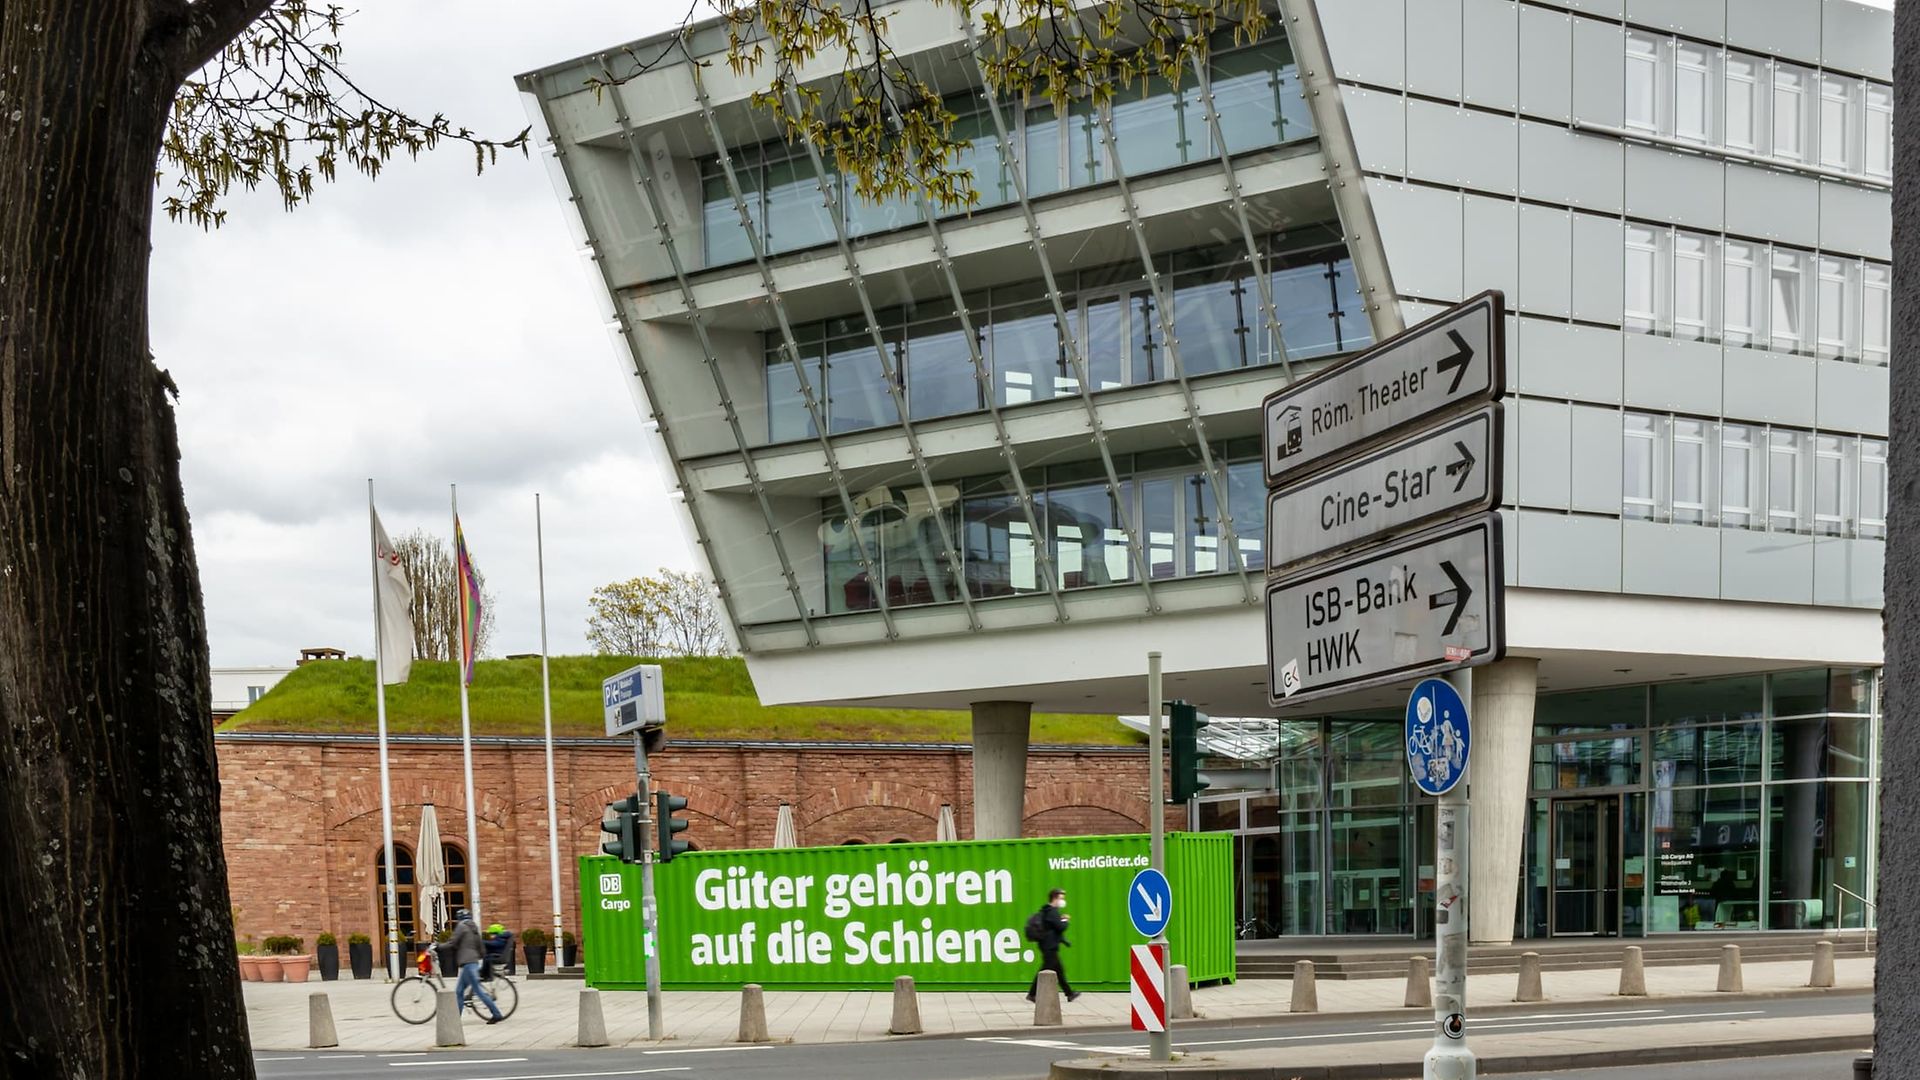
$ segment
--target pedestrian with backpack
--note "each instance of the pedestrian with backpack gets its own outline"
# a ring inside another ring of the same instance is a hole
[[[1050,891],[1047,903],[1028,918],[1025,936],[1039,946],[1042,960],[1026,998],[1034,1002],[1037,990],[1039,971],[1051,971],[1056,974],[1059,987],[1070,1003],[1081,995],[1070,988],[1060,955],[1060,948],[1071,945],[1065,938],[1071,916],[1065,915],[1066,899],[1065,889],[1055,888]]]

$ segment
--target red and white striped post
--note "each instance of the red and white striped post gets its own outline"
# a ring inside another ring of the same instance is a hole
[[[1131,946],[1130,982],[1131,1030],[1158,1033],[1167,1032],[1167,946],[1164,942]]]

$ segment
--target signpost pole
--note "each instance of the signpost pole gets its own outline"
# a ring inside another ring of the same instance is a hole
[[[637,728],[631,732],[634,746],[639,809],[636,832],[641,864],[642,909],[645,953],[645,969],[649,1038],[657,1042],[664,1038],[660,982],[660,967],[657,945],[657,920],[654,878],[653,803],[650,788],[650,776],[645,747],[645,730]]]
[[[1150,707],[1150,865],[1157,871],[1165,874],[1165,794],[1164,751],[1164,707],[1162,694],[1161,653],[1152,650],[1148,655],[1148,692]],[[1160,1062],[1171,1061],[1171,1016],[1169,1011],[1167,1030],[1148,1033],[1150,1060]],[[1148,943],[1165,945],[1167,941],[1163,921],[1159,930]],[[1159,955],[1168,956],[1163,949]]]
[[[1436,958],[1433,1001],[1436,1028],[1433,1046],[1424,1057],[1423,1080],[1476,1080],[1476,1057],[1467,1044],[1465,1025],[1469,892],[1469,837],[1470,817],[1464,777],[1439,797],[1436,812]],[[1471,702],[1472,669],[1459,669],[1446,677],[1464,702]]]

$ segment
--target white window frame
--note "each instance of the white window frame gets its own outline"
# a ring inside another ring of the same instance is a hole
[[[1676,139],[1711,146],[1720,145],[1716,121],[1716,72],[1721,55],[1719,51],[1693,42],[1674,39],[1669,50],[1672,57],[1670,106],[1671,118],[1670,134]],[[1682,85],[1691,79],[1698,82],[1700,99],[1697,117],[1682,117]]]
[[[1854,440],[1838,435],[1816,432],[1811,436],[1812,454],[1812,499],[1808,508],[1813,532],[1818,535],[1839,536],[1846,533],[1850,515],[1848,454],[1849,446]],[[1838,490],[1833,492],[1833,513],[1822,511],[1822,497],[1826,494],[1821,476],[1829,470]]]
[[[1890,320],[1891,296],[1891,268],[1885,263],[1865,262],[1862,269],[1860,361],[1865,365],[1886,367],[1890,359],[1891,325]]]
[[[1660,334],[1667,332],[1671,274],[1666,253],[1670,249],[1670,229],[1628,222],[1624,231],[1625,245],[1623,323],[1629,332]],[[1649,298],[1650,304],[1646,309],[1636,310],[1631,304],[1637,291]],[[1634,274],[1643,265],[1649,279],[1639,291],[1634,286]]]
[[[1813,338],[1809,328],[1812,305],[1810,298],[1813,274],[1812,254],[1798,249],[1772,246],[1767,281],[1768,349],[1802,355],[1812,351]],[[1780,319],[1776,318],[1776,310],[1784,306],[1778,285],[1783,274],[1792,274],[1799,282],[1798,293],[1790,310],[1794,323],[1790,334],[1783,331]]]
[[[1728,52],[1723,59],[1723,82],[1721,134],[1725,146],[1757,154],[1764,153],[1767,142],[1770,93],[1762,93],[1762,87],[1770,87],[1769,62],[1764,58],[1744,53]],[[1733,102],[1744,99],[1748,109],[1747,125],[1744,139],[1734,138],[1735,127],[1730,119]],[[1744,69],[1736,74],[1736,68]]]
[[[1862,437],[1859,441],[1860,446],[1858,460],[1859,475],[1856,487],[1856,534],[1863,538],[1885,538],[1887,534],[1888,476],[1887,444],[1885,440]],[[1867,516],[1865,493],[1870,490],[1877,491],[1879,516]]]
[[[1810,69],[1774,60],[1772,64],[1770,152],[1772,156],[1787,161],[1808,163],[1813,159],[1809,152],[1810,109],[1809,100],[1817,90],[1812,84],[1815,77]],[[1781,136],[1784,129],[1792,134],[1795,149],[1785,149]]]
[[[1822,72],[1819,76],[1818,135],[1819,148],[1818,161],[1821,166],[1847,172],[1862,172],[1863,168],[1859,147],[1864,126],[1864,111],[1861,106],[1862,81],[1833,73]]]
[[[1766,325],[1769,298],[1767,282],[1770,263],[1769,245],[1745,241],[1727,240],[1722,243],[1722,279],[1721,322],[1723,340],[1747,347],[1764,347],[1767,342]],[[1738,327],[1731,322],[1731,314],[1736,308],[1730,299],[1743,278],[1744,282],[1744,306],[1748,321]]]
[[[1668,275],[1672,296],[1667,304],[1672,337],[1709,342],[1718,338],[1716,252],[1719,238],[1677,229],[1672,236],[1673,268]],[[1680,283],[1688,273],[1698,274],[1698,311],[1687,311],[1682,302]]]
[[[1629,30],[1626,35],[1623,81],[1623,125],[1628,128],[1663,134],[1665,112],[1662,92],[1663,71],[1670,41],[1641,31]],[[1631,107],[1632,97],[1631,90],[1637,83],[1645,90],[1647,115],[1635,115]]]
[[[1721,424],[1720,429],[1720,490],[1718,494],[1721,525],[1749,529],[1759,527],[1760,515],[1756,512],[1759,501],[1756,497],[1757,480],[1764,472],[1764,465],[1756,452],[1762,448],[1756,435],[1763,430],[1755,425],[1739,424]],[[1733,503],[1728,499],[1729,479],[1727,465],[1737,454],[1745,463],[1745,474],[1740,503]],[[1728,523],[1728,514],[1743,516],[1744,520]]]
[[[1824,358],[1857,360],[1859,356],[1861,292],[1859,261],[1828,255],[1816,255],[1815,259],[1816,281],[1814,304],[1816,319],[1816,355]],[[1829,310],[1829,298],[1833,299],[1837,309]]]
[[[1862,143],[1863,148],[1861,170],[1865,175],[1891,180],[1893,91],[1891,87],[1869,82],[1865,84]],[[1884,127],[1884,137],[1875,128]],[[1885,117],[1883,125],[1877,117]]]
[[[1675,417],[1668,421],[1670,436],[1670,520],[1682,524],[1706,524],[1711,491],[1709,460],[1710,437],[1715,426],[1711,422],[1689,418]],[[1680,497],[1682,474],[1682,445],[1698,449],[1692,479],[1698,500],[1683,502]]]
[[[1663,425],[1663,418],[1656,415],[1629,411],[1623,414],[1623,438],[1622,511],[1623,517],[1658,521],[1660,504],[1659,479],[1661,474],[1659,433]],[[1629,494],[1625,463],[1632,461],[1632,455],[1626,452],[1626,446],[1636,440],[1645,443],[1647,465],[1644,480],[1648,490],[1644,495]],[[1645,427],[1636,427],[1636,422],[1643,423]]]
[[[1804,463],[1808,433],[1803,431],[1769,427],[1766,436],[1766,485],[1764,490],[1766,511],[1767,531],[1797,533],[1805,530],[1806,483]],[[1776,506],[1774,499],[1774,481],[1784,467],[1789,484],[1790,504],[1784,507]],[[1775,442],[1777,436],[1784,436],[1788,441],[1784,443]]]

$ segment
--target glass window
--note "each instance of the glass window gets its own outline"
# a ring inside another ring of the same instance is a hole
[[[1647,520],[1653,517],[1656,503],[1655,480],[1655,421],[1652,416],[1635,413],[1625,413],[1624,419],[1623,462],[1623,515]]]
[[[1860,446],[1858,536],[1870,538],[1885,538],[1887,530],[1887,510],[1888,488],[1887,444],[1884,440],[1861,438]]]
[[[1761,80],[1764,76],[1764,62],[1755,57],[1737,53],[1728,53],[1725,63],[1725,86],[1726,90],[1724,138],[1728,146],[1756,153],[1759,147],[1758,135],[1765,102],[1760,90]]]
[[[869,235],[908,226],[919,222],[923,217],[918,200],[897,196],[874,202],[857,192],[855,178],[849,176],[841,178],[841,204],[845,209],[847,230],[850,237]],[[831,220],[821,223],[803,222],[802,234],[812,234],[818,224],[824,224],[828,234],[817,242],[833,240]]]
[[[1676,725],[1756,719],[1763,715],[1763,676],[1754,675],[1656,684],[1652,688],[1652,718],[1655,725]]]
[[[1250,48],[1217,54],[1212,58],[1210,84],[1222,136],[1228,153],[1240,152],[1311,134],[1311,123],[1301,125],[1299,131],[1289,130],[1286,122],[1293,118],[1283,115],[1283,98],[1277,83],[1282,73],[1292,71],[1291,55],[1284,41],[1269,41]]]
[[[1331,313],[1334,297],[1329,265],[1322,260],[1275,269],[1271,275],[1273,298],[1287,357],[1298,360],[1333,354],[1339,351],[1341,345]]]
[[[1862,114],[1857,100],[1862,85],[1857,81],[1826,73],[1820,80],[1819,130],[1820,144],[1820,165],[1845,171],[1854,168],[1855,148],[1858,137],[1854,123]]]
[[[1869,715],[1873,710],[1873,696],[1878,669],[1869,668],[1839,668],[1830,670],[1828,708],[1832,713]]]
[[[1672,422],[1672,520],[1677,523],[1702,524],[1706,522],[1706,497],[1709,489],[1707,475],[1707,437],[1709,425],[1698,420],[1676,418]]]
[[[1757,782],[1762,778],[1763,726],[1758,720],[1750,722],[1732,722],[1702,726],[1659,728],[1653,734],[1655,767],[1670,767],[1674,784],[1687,786],[1746,782]]]
[[[887,375],[871,335],[862,333],[832,340],[827,345],[827,374],[829,397],[828,423],[830,431],[837,433],[865,429],[898,422],[898,413],[890,398]],[[883,342],[888,354],[886,366],[897,368],[899,361],[897,339]]]
[[[1254,836],[1250,842],[1250,886],[1281,893],[1279,934],[1324,934],[1328,929],[1322,915],[1321,886],[1321,813],[1293,813],[1282,815],[1281,831],[1276,835]]]
[[[1845,446],[1841,437],[1822,434],[1814,436],[1814,472],[1813,527],[1816,533],[1824,535],[1840,535],[1845,531],[1846,519],[1844,508],[1848,501],[1845,496],[1846,462]]]
[[[1830,358],[1859,357],[1858,312],[1859,281],[1857,261],[1822,256],[1817,259],[1817,355]]]
[[[1033,302],[995,311],[989,333],[996,390],[999,405],[1011,405],[1050,399],[1059,394],[1078,393],[1079,386],[1063,346],[1051,304],[1046,302]]]
[[[1237,796],[1229,799],[1219,800],[1203,800],[1198,803],[1198,820],[1197,831],[1237,831],[1241,826],[1241,799]]]
[[[1279,797],[1274,795],[1251,796],[1245,801],[1246,829],[1270,829],[1279,827]]]
[[[1762,340],[1761,318],[1765,302],[1761,269],[1765,249],[1753,244],[1730,240],[1724,242],[1723,340],[1732,345],[1751,346]]]
[[[1704,143],[1712,141],[1713,89],[1715,84],[1713,70],[1717,53],[1693,42],[1677,41],[1674,47],[1674,116],[1673,135],[1679,139]]]
[[[717,161],[708,164],[709,173],[703,179],[703,210],[702,233],[706,267],[752,259],[753,251],[750,239]],[[758,169],[750,166],[736,169],[736,175],[742,188],[750,219],[756,231],[764,217],[759,202]]]
[[[1228,481],[1229,497],[1241,565],[1250,570],[1262,569],[1266,566],[1265,546],[1267,490],[1265,486],[1261,463],[1256,460],[1236,463],[1228,466]]]
[[[1110,104],[1111,124],[1121,163],[1127,175],[1132,176],[1177,166],[1204,153],[1205,139],[1195,140],[1189,130],[1185,92],[1178,92],[1160,75],[1150,75],[1140,87],[1117,87]],[[1193,109],[1193,125],[1197,128],[1205,126],[1202,111],[1196,103]]]
[[[1870,720],[1864,717],[1821,716],[1773,721],[1771,728],[1771,780],[1784,781],[1831,777],[1870,777]]]
[[[803,395],[802,377],[807,389],[818,398],[824,388],[822,346],[816,342],[802,342],[799,347],[801,360],[799,373],[782,347],[775,347],[768,352],[766,375],[768,415],[768,437],[772,443],[815,437],[818,432]]]
[[[1170,378],[1173,374],[1163,338],[1159,314],[1153,294],[1148,292],[1135,292],[1127,298],[1127,317],[1132,383],[1138,385]]]
[[[1181,524],[1184,574],[1194,575],[1218,572],[1228,568],[1221,555],[1222,530],[1214,488],[1203,471],[1183,478],[1184,516]]]
[[[1015,194],[1002,158],[998,135],[991,116],[982,97],[969,93],[949,101],[948,106],[956,115],[951,130],[953,138],[965,140],[970,144],[955,155],[954,168],[970,173],[970,183],[979,196],[978,207],[992,207],[1012,200]]]
[[[827,201],[811,160],[804,156],[771,163],[766,168],[766,203],[765,232],[768,252],[783,252],[829,242],[836,238],[831,208]]]
[[[1863,268],[1862,309],[1863,313],[1862,362],[1874,366],[1887,366],[1890,354],[1890,267],[1882,264],[1866,263]]]
[[[1134,580],[1119,504],[1103,483],[1051,490],[1046,495],[1046,519],[1051,557],[1064,587],[1073,588],[1123,582]]]
[[[1651,812],[1656,874],[1649,928],[1654,931],[1723,929],[1754,930],[1762,926],[1759,896],[1762,789],[1759,785],[1712,788],[1676,788],[1670,767],[1656,767]]]
[[[1179,276],[1174,283],[1174,312],[1182,363],[1188,376],[1248,366],[1247,338],[1260,324],[1259,305],[1251,277],[1237,275],[1235,267],[1227,266]]]
[[[964,499],[962,532],[967,584],[971,596],[990,597],[1037,591],[1044,587],[1037,570],[1037,551],[1027,516],[1009,480],[1004,478],[980,485]]]
[[[1285,810],[1317,809],[1322,806],[1322,788],[1325,757],[1321,720],[1279,720],[1280,772],[1280,790]]]
[[[1890,87],[1867,83],[1865,94],[1864,170],[1869,175],[1887,179],[1891,178],[1892,134],[1892,91]]]
[[[1609,731],[1644,727],[1647,722],[1647,688],[1643,686],[1540,694],[1536,702],[1535,735],[1542,736]]]
[[[1068,187],[1098,184],[1111,178],[1108,154],[1104,145],[1096,107],[1086,100],[1071,101],[1064,129],[1066,133],[1065,179]]]
[[[1827,668],[1777,673],[1770,677],[1772,699],[1771,716],[1795,716],[1822,713],[1827,711],[1829,680]]]
[[[1673,321],[1672,333],[1675,337],[1693,340],[1707,340],[1712,338],[1714,286],[1712,279],[1712,239],[1697,234],[1678,232],[1674,236]]]
[[[1768,503],[1769,529],[1773,531],[1793,532],[1803,530],[1802,511],[1804,483],[1801,473],[1801,462],[1804,456],[1807,433],[1772,428],[1769,433],[1768,468]]]
[[[1024,122],[1025,134],[1024,138],[1027,193],[1031,199],[1062,190],[1063,124],[1049,104],[1027,111]]]
[[[1842,904],[1836,886],[1860,896],[1872,896],[1867,857],[1872,841],[1872,788],[1864,783],[1807,783],[1772,787],[1769,791],[1769,928],[1780,929],[1832,928],[1840,925],[1839,914],[1844,911],[1846,928],[1862,927],[1864,907],[1851,899]]]
[[[1128,298],[1126,294],[1087,298],[1083,303],[1084,334],[1079,344],[1092,388],[1098,390],[1124,386],[1128,362],[1129,343],[1131,324]]]
[[[1534,748],[1533,787],[1537,790],[1561,790],[1600,787],[1619,787],[1641,784],[1641,755],[1642,739],[1637,735],[1620,735],[1611,737],[1575,739],[1535,743]]]
[[[1629,224],[1625,231],[1625,327],[1629,332],[1655,333],[1664,328],[1661,302],[1665,292],[1662,270],[1664,262],[1660,250],[1665,231]]]
[[[1397,724],[1383,721],[1335,721],[1330,726],[1331,798],[1335,807],[1380,806],[1397,808],[1406,800],[1402,789],[1407,773],[1403,722]]]
[[[1402,901],[1404,812],[1399,805],[1374,809],[1336,811],[1330,815],[1329,932],[1339,934],[1401,933],[1400,921],[1406,909]],[[1403,755],[1400,772],[1405,772]]]
[[[1625,123],[1627,127],[1656,132],[1660,130],[1657,88],[1662,40],[1642,32],[1630,31],[1626,38],[1625,89]]]
[[[1775,247],[1772,252],[1770,326],[1771,348],[1784,352],[1804,352],[1808,344],[1806,281],[1809,257],[1806,253]]]
[[[1807,104],[1810,74],[1804,69],[1775,61],[1772,100],[1773,124],[1772,153],[1778,157],[1795,161],[1806,161],[1806,130],[1809,125],[1810,110]]]
[[[1180,478],[1165,475],[1141,479],[1137,485],[1140,491],[1140,512],[1137,519],[1145,548],[1148,575],[1156,581],[1184,575],[1177,559],[1179,552],[1177,529],[1179,518],[1179,502],[1183,497]]]
[[[1755,512],[1759,471],[1755,463],[1755,429],[1749,425],[1723,424],[1721,430],[1721,499],[1720,520],[1722,525],[1743,528],[1752,527],[1756,522]]]
[[[916,324],[910,328],[906,356],[906,374],[911,416],[916,420],[972,411],[982,408],[981,387],[973,356],[973,347],[985,348],[978,340],[970,347],[966,330],[958,318]]]

